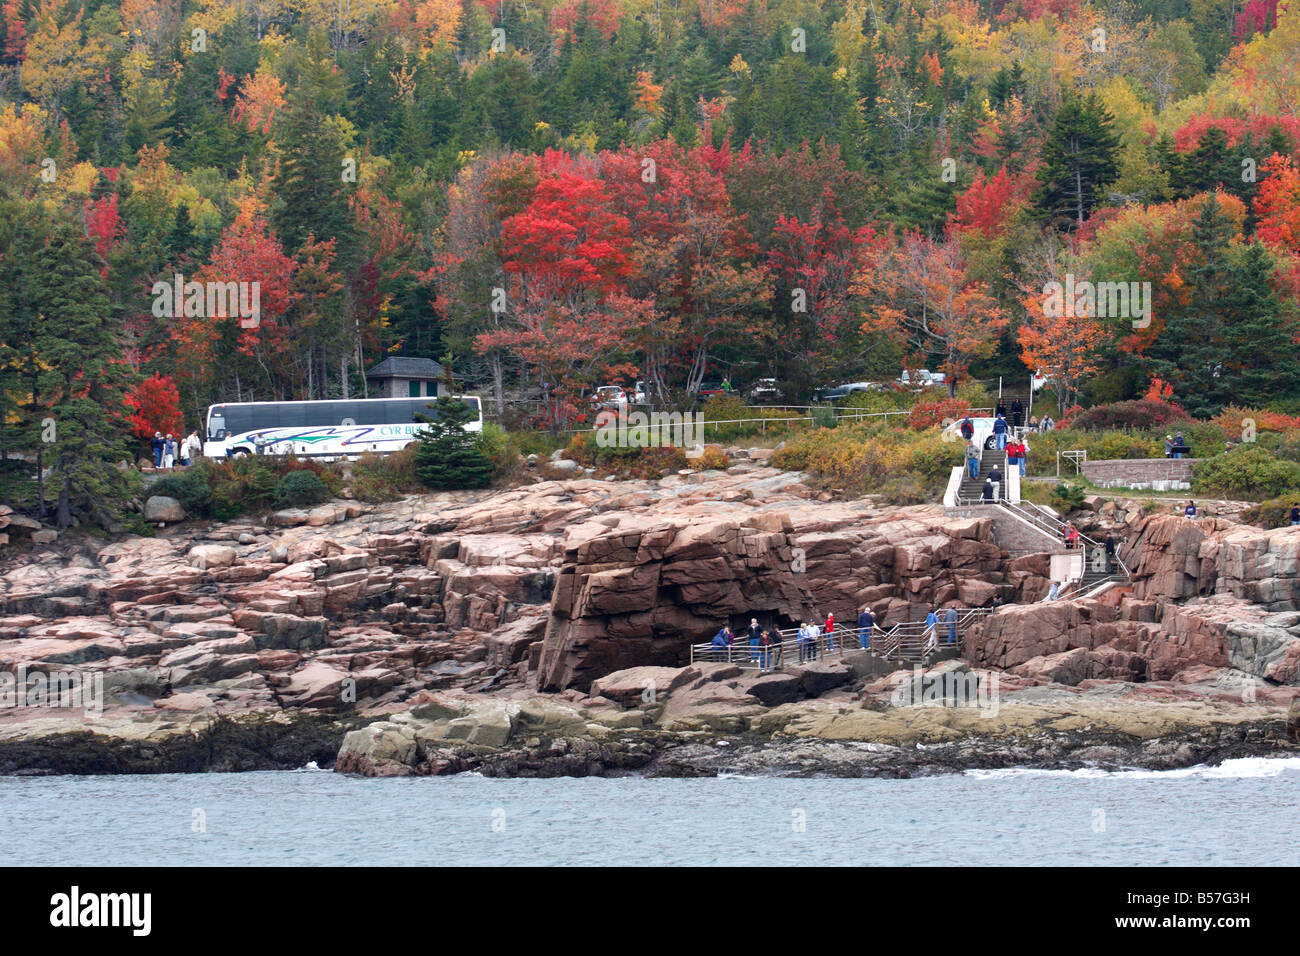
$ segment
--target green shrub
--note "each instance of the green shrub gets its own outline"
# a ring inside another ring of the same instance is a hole
[[[213,493],[210,479],[214,470],[214,466],[205,461],[200,461],[183,471],[170,474],[156,481],[147,488],[146,495],[171,497],[179,501],[185,509],[187,513],[196,518],[208,518],[211,512]]]
[[[851,494],[877,493],[901,501],[937,500],[941,496],[954,467],[961,464],[961,443],[943,442],[936,428],[921,432],[870,425],[851,425],[832,430],[818,430],[795,440],[773,455],[772,466],[784,469],[805,471],[820,485],[841,489]]]
[[[1222,453],[1193,465],[1193,491],[1201,495],[1254,499],[1300,494],[1300,463],[1278,458],[1257,443],[1235,447],[1231,452]]]
[[[241,514],[263,510],[271,506],[278,483],[278,476],[269,459],[258,456],[241,456],[214,468],[212,479],[212,494],[211,517],[217,520],[227,520]]]
[[[470,411],[457,399],[443,397],[433,403],[438,417],[417,433],[413,454],[415,472],[426,486],[436,489],[482,488],[489,484],[492,476],[493,465],[483,450],[480,437],[466,431],[463,426],[469,421]]]
[[[1164,458],[1163,434],[1135,432],[1116,430],[1090,432],[1073,429],[1056,429],[1045,433],[1029,433],[1028,438],[1028,473],[1034,475],[1055,475],[1058,452],[1070,450],[1086,450],[1088,460]],[[1063,461],[1062,470],[1067,466]]]
[[[1246,522],[1270,529],[1290,526],[1290,509],[1294,506],[1300,506],[1300,495],[1286,495],[1261,502],[1242,513],[1242,519]]]
[[[328,487],[319,475],[312,470],[300,469],[288,473],[279,480],[274,497],[274,503],[276,508],[296,508],[320,504],[330,497]]]
[[[522,464],[521,455],[510,434],[495,424],[485,423],[479,441],[479,448],[491,464],[491,472],[493,479],[507,479],[517,474]]]
[[[1062,515],[1066,515],[1083,507],[1086,492],[1082,485],[1075,483],[1062,483],[1057,484],[1051,494],[1050,505]]]

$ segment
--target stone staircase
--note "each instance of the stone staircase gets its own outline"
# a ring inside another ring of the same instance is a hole
[[[971,479],[968,472],[962,481],[958,492],[960,499],[964,501],[977,500],[981,498],[984,480],[996,465],[1003,478],[1003,483],[999,493],[1005,495],[1005,478],[1007,470],[1006,455],[1005,450],[985,449],[982,454],[979,477],[975,479]]]

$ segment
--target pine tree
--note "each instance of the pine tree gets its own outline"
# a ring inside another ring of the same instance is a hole
[[[445,365],[444,384],[447,394],[432,402],[430,414],[417,416],[428,425],[419,432],[414,447],[414,470],[425,485],[436,489],[484,488],[490,481],[492,464],[480,448],[478,437],[463,428],[474,416],[461,399],[453,396],[454,385],[449,361]]]
[[[1061,224],[1071,222],[1079,226],[1102,200],[1104,188],[1118,177],[1117,153],[1120,140],[1112,129],[1112,117],[1093,93],[1087,99],[1069,98],[1057,112],[1042,150],[1043,164],[1038,174],[1039,188],[1033,200],[1043,217]]]

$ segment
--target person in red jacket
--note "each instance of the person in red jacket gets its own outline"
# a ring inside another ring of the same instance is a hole
[[[834,638],[834,619],[833,612],[829,612],[826,618],[824,627],[825,643],[826,650],[830,651],[835,649]]]

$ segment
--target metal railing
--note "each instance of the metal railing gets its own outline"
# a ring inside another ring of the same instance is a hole
[[[931,654],[947,648],[959,649],[963,646],[965,630],[992,610],[988,608],[960,609],[957,621],[951,624],[941,621],[928,627],[924,621],[898,623],[887,630],[876,625],[871,630],[864,647],[861,628],[855,627],[837,627],[830,636],[824,633],[812,640],[800,639],[798,627],[775,631],[780,640],[768,645],[752,645],[747,636],[737,636],[730,645],[716,646],[711,643],[691,644],[690,662],[727,662],[744,669],[771,671],[787,666],[809,663],[832,656],[841,658],[847,653],[865,650],[884,660],[902,663],[925,662]]]
[[[816,425],[828,412],[834,421],[859,422],[866,419],[910,414],[912,409],[876,412],[853,408],[844,408],[831,405],[790,406],[747,406],[755,410],[807,410],[807,414],[802,414],[785,417],[764,416],[749,418],[718,420],[702,420],[689,424],[692,429],[697,427],[701,429],[701,437],[707,438],[708,427],[713,425],[715,432],[722,430],[719,426],[738,425],[758,425],[761,434],[765,434],[767,424],[788,426],[792,423],[810,423]],[[572,434],[599,431],[599,426],[564,429],[565,434]],[[651,431],[660,426],[650,423],[645,427]],[[971,409],[972,413],[989,409]]]

